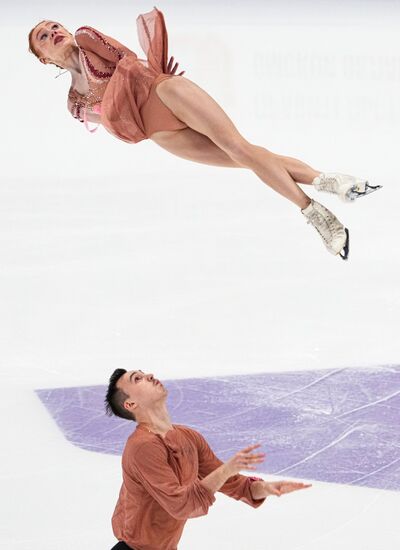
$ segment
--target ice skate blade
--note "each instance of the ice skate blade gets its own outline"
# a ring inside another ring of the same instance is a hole
[[[342,249],[338,254],[342,259],[342,260],[346,261],[348,260],[349,252],[349,232],[347,228],[345,228],[346,237],[346,241]]]
[[[363,190],[360,190],[357,185],[354,186],[347,192],[345,197],[347,201],[353,201],[357,199],[365,196],[382,188],[382,185],[372,186],[367,182],[366,182]]]

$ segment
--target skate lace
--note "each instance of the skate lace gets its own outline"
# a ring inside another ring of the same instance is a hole
[[[321,183],[320,187],[324,190],[331,193],[336,193],[336,187],[337,183],[336,178],[335,178],[331,176],[324,176],[321,181]]]
[[[322,214],[315,210],[310,214],[307,224],[311,223],[319,233],[325,243],[328,243],[330,238],[334,237],[338,234],[340,230],[335,223],[336,219],[331,213],[327,214],[325,218]]]

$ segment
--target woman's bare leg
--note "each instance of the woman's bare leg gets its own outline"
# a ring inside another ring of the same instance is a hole
[[[150,139],[169,152],[180,157],[191,161],[214,166],[238,168],[245,168],[237,163],[232,159],[228,155],[206,136],[190,128],[186,128],[182,130],[172,131],[161,131],[152,135]],[[301,161],[287,156],[276,155],[282,162],[285,168],[296,182],[302,184],[311,184],[314,178],[320,174],[320,173]]]
[[[161,131],[153,134],[150,139],[166,150],[173,154],[185,159],[204,164],[223,167],[243,168],[206,136],[190,128],[173,131]]]
[[[206,136],[239,165],[251,169],[263,181],[276,191],[304,210],[310,203],[310,199],[297,184],[286,167],[288,162],[262,147],[251,144],[243,138],[227,115],[222,109],[206,92],[184,77],[177,77],[162,81],[157,87],[156,91],[161,100],[179,119],[186,123],[189,127]],[[310,180],[312,174],[307,174],[305,179]]]
[[[315,177],[319,176],[321,173],[321,171],[317,171],[308,165],[301,161],[291,157],[284,156],[278,155],[278,158],[280,158],[285,168],[296,182],[302,184],[311,184]]]

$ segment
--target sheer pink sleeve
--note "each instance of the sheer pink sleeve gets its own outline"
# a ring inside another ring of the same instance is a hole
[[[152,11],[141,15],[137,19],[137,28],[139,41],[151,67],[158,73],[167,73],[168,57],[168,37],[164,18],[162,13],[156,7]]]
[[[104,62],[115,66],[125,55],[134,53],[133,52],[113,38],[109,37],[93,28],[88,26],[83,26],[78,29],[75,34],[75,40],[80,49],[89,54],[94,54]]]

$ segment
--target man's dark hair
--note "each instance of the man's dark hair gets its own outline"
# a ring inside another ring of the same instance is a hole
[[[124,406],[124,402],[129,396],[119,388],[117,386],[118,381],[127,371],[123,369],[116,369],[112,374],[110,378],[108,387],[107,392],[105,398],[105,402],[106,414],[110,416],[114,414],[119,417],[130,420],[135,420],[134,415],[127,410]]]

